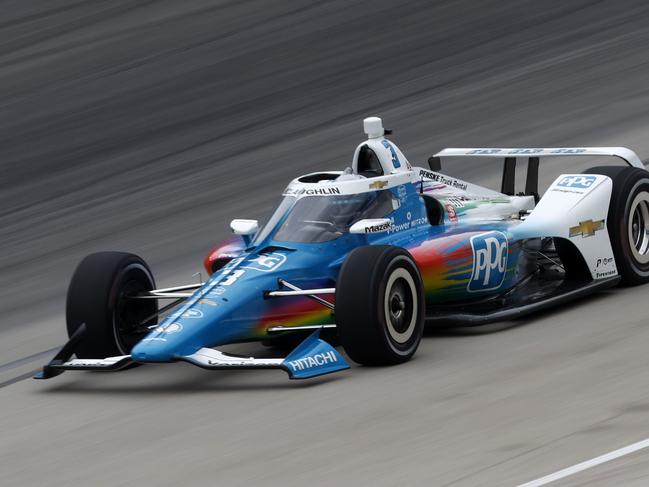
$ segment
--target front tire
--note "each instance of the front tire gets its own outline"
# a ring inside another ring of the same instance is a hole
[[[613,186],[607,219],[607,226],[618,271],[622,279],[622,283],[628,285],[636,285],[649,282],[649,171],[634,167],[604,166],[589,169],[586,173],[606,175],[612,179]]]
[[[417,266],[408,252],[402,248],[387,246],[368,246],[354,249],[349,255],[341,268],[336,287],[335,315],[338,333],[343,347],[351,359],[360,364],[369,365],[393,365],[409,361],[418,347],[422,337],[424,325],[424,295],[422,281]]]
[[[81,261],[74,273],[68,289],[66,308],[67,331],[70,337],[82,323],[86,323],[86,332],[75,353],[78,358],[101,358],[120,355],[128,355],[133,347],[147,332],[147,327],[157,323],[157,315],[145,324],[140,322],[150,316],[156,315],[158,308],[156,299],[139,300],[129,299],[131,295],[155,289],[155,282],[151,272],[144,260],[133,254],[118,252],[100,252],[89,255]]]

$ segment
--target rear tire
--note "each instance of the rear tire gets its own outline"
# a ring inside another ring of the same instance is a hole
[[[138,300],[128,299],[128,295],[155,289],[155,281],[147,264],[139,257],[133,254],[118,252],[102,252],[89,255],[81,261],[74,273],[68,289],[66,308],[67,331],[70,337],[82,323],[86,323],[86,332],[75,353],[78,358],[101,358],[120,355],[128,355],[133,347],[146,333],[146,326],[140,326],[140,322],[147,317],[157,313],[157,300]],[[150,325],[157,325],[157,316],[145,324]]]
[[[618,271],[624,285],[636,285],[645,283],[649,281],[649,171],[634,167],[605,166],[592,168],[584,173],[607,175],[613,180],[613,186],[607,219],[607,226]]]
[[[409,361],[420,344],[424,326],[424,295],[422,281],[417,266],[408,252],[402,248],[387,246],[368,246],[354,249],[346,259],[340,271],[336,287],[335,315],[338,333],[343,347],[351,359],[360,364],[369,365],[393,365]]]

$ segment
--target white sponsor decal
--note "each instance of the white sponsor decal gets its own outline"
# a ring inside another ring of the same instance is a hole
[[[427,218],[423,217],[419,218],[416,218],[412,220],[399,223],[393,223],[388,230],[388,233],[393,233],[410,229],[421,225],[428,224]]]
[[[188,318],[192,319],[197,318],[202,318],[204,315],[202,311],[198,309],[197,309],[192,308],[187,310],[180,316],[183,318]]]
[[[210,291],[209,291],[208,295],[213,296],[218,296],[224,293],[227,290],[224,288],[219,286],[214,288]]]
[[[591,187],[597,180],[597,176],[566,176],[557,182],[556,186],[574,189],[583,189],[585,190]]]
[[[262,254],[255,258],[245,263],[242,268],[257,270],[263,272],[270,272],[279,268],[286,260],[286,255],[276,252],[272,252],[267,254]]]
[[[293,361],[289,361],[288,363],[294,371],[300,371],[314,367],[321,366],[330,363],[334,363],[338,361],[336,355],[334,351],[328,351],[328,352],[316,354],[312,356],[304,357]]]
[[[338,187],[330,187],[309,189],[305,188],[295,188],[287,187],[283,194],[287,196],[316,195],[338,195],[342,193]]]
[[[580,154],[586,151],[588,149],[580,148],[558,148],[550,150],[539,148],[521,148],[517,149],[511,149],[507,150],[501,149],[477,149],[467,152],[468,155],[481,155],[498,154],[515,155],[520,154],[524,155],[533,154]]]
[[[446,197],[445,200],[448,203],[452,205],[456,208],[463,208],[465,205],[463,200],[459,197]]]
[[[277,270],[287,259],[286,255],[276,252],[272,252],[267,254],[262,254],[248,261],[236,268],[244,259],[243,257],[232,260],[222,269],[220,279],[223,279],[218,282],[219,286],[211,290],[207,295],[216,296],[224,293],[227,289],[222,286],[230,286],[237,282],[241,277],[245,275],[247,269],[262,272],[271,272]]]
[[[451,187],[463,190],[467,190],[467,184],[459,180],[445,176],[441,174],[425,170],[420,168],[419,175],[426,178]]]
[[[220,284],[223,286],[229,286],[235,283],[238,279],[239,278],[245,274],[245,270],[239,269],[237,269],[226,275],[226,278]]]
[[[182,324],[176,322],[168,324],[159,326],[155,329],[156,332],[168,334],[176,333],[181,332],[183,328]]]

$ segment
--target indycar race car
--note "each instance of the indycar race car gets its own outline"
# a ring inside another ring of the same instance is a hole
[[[367,139],[357,146],[349,169],[313,173],[298,177],[285,188],[280,205],[261,230],[256,220],[232,220],[233,237],[214,248],[203,261],[210,276],[207,282],[157,289],[150,269],[140,257],[122,252],[98,252],[83,259],[72,277],[67,296],[67,328],[70,340],[36,378],[50,378],[68,369],[117,370],[136,364],[185,361],[207,369],[280,368],[293,379],[310,378],[350,367],[334,345],[338,342],[352,361],[365,365],[392,365],[410,360],[419,345],[425,324],[477,325],[518,317],[622,283],[637,284],[649,281],[649,173],[635,153],[623,147],[445,149],[428,159],[429,168],[414,167],[394,143],[387,139],[381,119],[372,117],[363,120]],[[502,158],[504,163],[500,193],[441,173],[441,161],[459,157]],[[543,157],[617,157],[627,165],[593,167],[583,174],[561,174],[541,197],[538,193],[538,169]],[[257,340],[270,343],[296,336],[298,345],[284,358],[240,357],[217,349],[227,344]],[[515,193],[515,167],[518,159],[527,160],[525,192]]]

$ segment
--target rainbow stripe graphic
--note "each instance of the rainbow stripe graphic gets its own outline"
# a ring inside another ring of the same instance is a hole
[[[275,301],[271,305],[256,324],[254,334],[260,337],[266,336],[266,330],[271,327],[278,326],[284,326],[284,327],[331,324],[334,323],[333,312],[329,309],[306,297],[290,297]],[[328,301],[334,302],[333,295],[321,296]]]
[[[468,293],[467,287],[472,275],[473,267],[473,252],[470,241],[471,236],[485,233],[481,231],[476,231],[458,236],[450,235],[423,242],[417,246],[408,249],[417,263],[421,273],[425,291],[427,303],[444,302],[478,297],[476,293]],[[517,274],[520,245],[516,243],[508,245],[508,262],[505,277],[501,287],[504,292],[514,280]]]
[[[433,302],[437,301],[463,298],[466,294],[466,288],[472,272],[472,248],[465,235],[462,239],[452,236],[447,236],[424,242],[409,250],[419,267],[424,285],[427,302]]]

